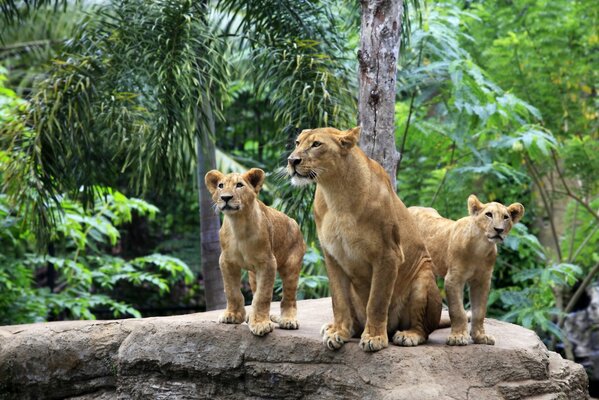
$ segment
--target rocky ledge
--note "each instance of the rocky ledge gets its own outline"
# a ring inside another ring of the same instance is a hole
[[[223,325],[215,322],[219,311],[180,316],[112,321],[74,321],[0,327],[0,399],[263,399],[267,398],[304,399],[498,399],[588,399],[587,377],[582,367],[548,351],[534,332],[515,325],[493,320],[487,320],[488,331],[496,337],[496,346],[476,345],[453,347],[444,345],[449,329],[435,331],[427,344],[413,348],[392,346],[377,353],[366,353],[359,349],[357,341],[348,343],[337,352],[328,351],[320,342],[319,327],[332,318],[330,298],[298,302],[300,329],[296,331],[276,330],[265,337],[253,337],[246,325]],[[273,311],[278,311],[278,304],[273,302]]]

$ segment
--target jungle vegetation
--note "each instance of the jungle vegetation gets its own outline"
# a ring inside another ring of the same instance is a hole
[[[0,7],[0,225],[0,324],[10,324],[61,319],[134,317],[201,310],[219,303],[209,279],[209,248],[199,242],[214,239],[216,213],[200,213],[203,171],[213,165],[224,171],[241,171],[258,166],[269,173],[261,198],[299,221],[309,247],[300,280],[300,298],[314,298],[328,295],[327,279],[311,214],[313,188],[293,189],[282,171],[298,130],[318,126],[353,127],[357,124],[360,9],[351,2],[336,0],[301,2],[287,0],[203,1],[179,0],[39,1],[28,4],[7,0]],[[563,343],[565,355],[573,357],[562,329],[564,315],[578,308],[587,287],[597,283],[599,267],[599,151],[597,80],[599,44],[597,9],[593,1],[547,0],[403,1],[403,30],[398,61],[395,110],[395,140],[400,157],[397,168],[397,192],[406,205],[432,206],[453,220],[467,215],[466,198],[473,192],[483,201],[522,202],[527,214],[501,247],[489,301],[490,315],[536,330],[551,347]]]

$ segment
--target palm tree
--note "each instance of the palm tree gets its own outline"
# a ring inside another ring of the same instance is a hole
[[[60,193],[67,192],[90,201],[100,193],[94,193],[92,187],[126,182],[132,192],[167,191],[174,183],[187,181],[196,164],[198,153],[210,161],[215,157],[210,145],[216,139],[214,117],[218,118],[233,74],[252,74],[259,84],[258,89],[276,108],[275,118],[279,124],[289,127],[313,126],[349,120],[353,101],[346,80],[343,48],[336,34],[330,4],[273,0],[198,2],[187,0],[132,1],[99,3],[77,28],[47,72],[47,77],[36,85],[29,99],[29,108],[24,115],[25,125],[3,127],[4,145],[12,149],[13,158],[5,174],[7,190],[16,202],[25,197],[34,199],[32,208],[24,211],[41,236],[47,238],[53,220],[45,205]],[[218,217],[206,210],[206,202],[203,196],[202,223],[204,243],[216,242]],[[204,275],[218,280],[217,246],[204,246]],[[20,8],[21,2],[2,3],[5,18],[10,21],[25,17],[30,10]],[[223,304],[218,283],[206,287],[212,308]],[[227,59],[233,49],[245,65],[233,71]],[[199,175],[214,164],[201,162],[198,166]],[[33,2],[36,7],[50,2]]]

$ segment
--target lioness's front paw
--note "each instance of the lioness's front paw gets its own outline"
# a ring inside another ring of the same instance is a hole
[[[386,334],[384,335],[372,336],[368,334],[363,333],[360,340],[359,345],[362,350],[370,352],[375,352],[387,347],[388,345],[388,338]]]
[[[267,320],[268,321],[253,323],[249,323],[249,326],[251,333],[257,336],[263,336],[273,331],[275,326],[271,321]]]
[[[477,335],[473,335],[472,337],[473,341],[475,344],[479,344],[494,345],[495,343],[495,339],[492,335],[484,334],[479,334]]]
[[[245,311],[244,309],[243,312],[234,312],[226,311],[221,314],[218,319],[219,324],[220,323],[233,324],[240,324],[246,320]]]
[[[278,324],[280,329],[285,329],[294,330],[299,328],[299,323],[297,319],[291,318],[284,318],[279,316],[273,315],[270,316],[271,321],[276,323]]]
[[[451,333],[447,339],[446,343],[447,345],[456,346],[463,346],[467,345],[470,339],[470,336],[466,333],[455,334]]]
[[[344,343],[348,340],[348,337],[342,334],[338,331],[334,330],[333,324],[324,324],[321,329],[321,333],[323,336],[323,342],[328,349],[332,350],[336,350],[342,347]]]
[[[416,346],[425,342],[426,340],[422,335],[416,332],[410,331],[397,331],[393,337],[393,343],[399,346],[411,347]]]

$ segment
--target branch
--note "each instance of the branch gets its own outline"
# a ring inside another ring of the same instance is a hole
[[[585,238],[577,249],[572,257],[570,258],[572,261],[576,259],[584,247],[599,228],[599,224],[595,225],[594,229]]]
[[[411,97],[410,102],[409,111],[401,143],[399,153],[400,157],[399,157],[397,165],[396,174],[398,174],[400,169],[401,162],[403,158],[404,152],[408,131],[410,124],[414,106],[414,102],[416,95],[417,90],[414,90]],[[417,68],[420,67],[421,63],[424,44],[425,38],[421,42],[420,46],[418,59]]]
[[[555,150],[552,149],[552,158],[554,162],[556,170],[560,179],[565,190],[567,195],[580,204],[599,222],[599,215],[585,202],[579,197],[574,194],[571,190],[567,184],[563,175],[560,169]]]
[[[588,286],[591,282],[593,278],[599,271],[599,263],[597,263],[591,270],[587,275],[568,303],[564,311],[566,314],[572,311],[573,308],[580,298]],[[563,321],[562,324],[563,326]]]
[[[446,170],[441,182],[440,183],[431,201],[431,207],[433,206],[436,199],[441,189],[445,182],[447,177],[448,171]],[[452,141],[451,150],[450,162],[449,162],[448,166],[449,168],[452,164],[453,166],[454,154],[456,146],[454,141]]]
[[[545,207],[550,224],[552,235],[556,248],[558,256],[559,262],[563,261],[562,260],[561,247],[560,248],[559,240],[553,219],[552,213],[550,212],[550,208],[547,194],[541,185],[541,181],[538,172],[534,166],[531,159],[524,153],[526,164],[530,172],[534,182],[537,186],[539,190],[543,203]]]

